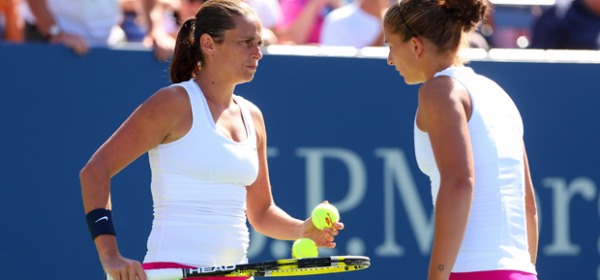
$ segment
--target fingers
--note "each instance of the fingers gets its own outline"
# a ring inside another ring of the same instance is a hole
[[[339,231],[344,229],[344,224],[342,223],[336,223],[333,228],[324,228],[323,231],[327,234],[335,237],[336,236],[339,234]]]
[[[89,52],[89,48],[86,42],[80,42],[73,46],[72,48],[75,53],[80,56],[82,56],[88,53]]]
[[[322,230],[319,239],[323,242],[316,242],[320,245],[319,246],[331,248],[335,248],[336,247],[335,238],[339,235],[340,231],[344,229],[344,224],[339,222],[334,224],[334,227],[330,228],[325,228]]]
[[[336,247],[335,238],[334,236],[328,234],[328,235],[325,236],[325,241],[327,241],[323,243],[322,247],[333,248],[335,248]]]
[[[126,271],[121,275],[125,274],[128,278],[122,278],[122,280],[146,280],[146,276],[140,263],[136,261],[129,261],[125,268],[126,268]]]
[[[109,280],[113,279],[116,280],[148,280],[142,266],[139,262],[123,258],[122,260],[126,262],[119,261],[115,263],[110,263],[111,268],[106,268],[107,275],[109,275]]]
[[[70,34],[60,34],[52,38],[50,42],[53,43],[61,44],[70,49],[75,53],[80,56],[84,55],[89,52],[89,46],[87,42],[83,38],[76,35]]]
[[[136,263],[139,265],[137,266],[136,267],[136,275],[138,280],[147,280],[147,276],[143,268],[140,263]]]
[[[331,248],[335,247],[335,241],[334,243],[335,237],[339,234],[339,230],[335,228],[326,228],[328,229],[324,229],[324,233],[326,242],[326,246],[330,247]]]
[[[136,272],[135,266],[130,263],[128,266],[128,271],[127,269],[128,277],[127,279],[132,280],[137,280],[137,270]]]
[[[113,274],[109,274],[110,276],[109,280],[113,280],[111,279],[118,280],[147,280],[147,277],[143,269],[142,270],[140,266],[140,269],[130,270],[124,270],[118,271],[118,273]]]

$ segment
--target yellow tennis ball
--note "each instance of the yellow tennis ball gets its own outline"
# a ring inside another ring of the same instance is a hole
[[[321,230],[327,227],[332,228],[334,223],[338,222],[340,218],[338,209],[334,206],[330,204],[326,203],[321,203],[314,208],[311,215],[313,224],[315,225],[315,227]]]
[[[293,243],[292,250],[292,257],[295,258],[308,258],[317,257],[318,255],[318,248],[316,244],[312,239],[308,238],[300,238]]]

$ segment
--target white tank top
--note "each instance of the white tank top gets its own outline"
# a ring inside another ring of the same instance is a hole
[[[148,152],[152,176],[151,187],[154,205],[154,218],[150,235],[147,244],[147,251],[144,262],[173,262],[194,266],[210,266],[246,263],[249,243],[249,233],[246,221],[246,187],[255,181],[258,173],[258,162],[256,136],[253,123],[246,99],[234,95],[234,99],[240,108],[247,133],[247,139],[241,142],[236,142],[224,136],[217,130],[203,93],[194,81],[190,80],[173,86],[181,86],[188,92],[193,119],[192,127],[187,134],[177,141],[157,146]]]
[[[436,74],[435,76],[449,76],[466,88],[470,97],[472,106],[472,114],[468,124],[474,158],[475,178],[474,196],[466,232],[454,267],[452,272],[463,272],[493,270],[515,270],[536,273],[534,265],[530,261],[526,231],[524,192],[523,127],[521,116],[513,101],[505,91],[494,82],[484,76],[478,75],[469,67],[451,67]],[[428,135],[419,129],[415,121],[414,130],[415,153],[419,167],[430,178],[433,201],[435,203],[440,185],[440,177]]]

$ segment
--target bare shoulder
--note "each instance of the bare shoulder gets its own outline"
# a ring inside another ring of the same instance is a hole
[[[169,87],[164,87],[155,92],[146,102],[156,103],[156,105],[167,106],[189,105],[189,99],[188,95],[186,91],[183,87],[177,86],[167,86]]]
[[[180,138],[188,132],[192,122],[192,115],[189,97],[185,89],[179,86],[170,86],[159,89],[140,106],[138,115],[146,122],[147,126],[151,126],[161,134],[161,143],[171,142]]]
[[[185,89],[177,86],[171,86],[159,89],[143,102],[139,109],[139,110],[167,120],[175,117],[176,118],[185,112],[190,111],[190,103],[189,98]]]
[[[448,76],[439,76],[431,79],[426,82],[420,87],[418,95],[418,104],[417,125],[421,130],[426,131],[433,127],[435,123],[452,122],[458,116],[465,115],[469,116],[470,106],[470,101],[467,90],[464,86]]]
[[[427,81],[420,87],[419,92],[419,98],[443,98],[444,96],[449,97],[450,93],[452,92],[456,85],[455,80],[448,76],[437,76]]]
[[[449,76],[438,76],[427,81],[419,88],[419,101],[420,105],[425,105],[429,104],[434,105],[436,104],[441,105],[446,104],[449,102],[454,102],[461,101],[468,97],[468,93],[464,86]]]
[[[151,119],[162,122],[166,124],[177,122],[189,112],[191,111],[189,98],[184,88],[173,86],[172,86],[159,89],[143,102],[136,111],[136,114],[141,116],[146,119]]]

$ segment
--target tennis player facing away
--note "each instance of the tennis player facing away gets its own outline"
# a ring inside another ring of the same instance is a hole
[[[384,17],[385,38],[390,48],[388,64],[393,65],[408,84],[421,84],[418,93],[418,105],[414,128],[415,153],[420,169],[430,177],[435,216],[434,237],[429,268],[429,279],[484,279],[488,280],[511,279],[537,279],[535,266],[538,240],[537,213],[533,190],[523,138],[523,124],[519,111],[507,93],[493,81],[464,66],[458,52],[466,39],[466,33],[473,30],[487,12],[488,3],[484,0],[402,0],[392,6]]]
[[[80,173],[83,201],[87,221],[104,270],[113,278],[118,280],[147,279],[143,269],[218,266],[246,263],[249,243],[249,232],[245,219],[259,232],[276,239],[289,240],[308,237],[316,241],[317,245],[331,248],[335,247],[334,239],[344,225],[337,222],[332,229],[317,230],[309,219],[303,221],[291,217],[274,203],[269,180],[266,152],[267,141],[263,117],[259,109],[248,101],[234,94],[236,85],[251,81],[256,73],[261,54],[261,23],[256,15],[247,4],[237,0],[210,0],[201,7],[194,18],[184,22],[178,34],[176,47],[170,70],[173,85],[160,89],[140,105],[107,141],[98,149]],[[120,256],[111,215],[110,186],[111,177],[148,151],[152,177],[151,187],[154,205],[154,218],[143,266],[137,261]]]

